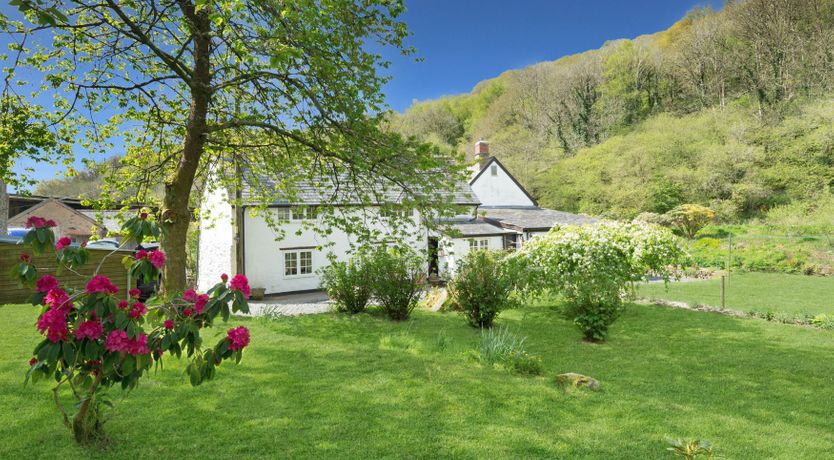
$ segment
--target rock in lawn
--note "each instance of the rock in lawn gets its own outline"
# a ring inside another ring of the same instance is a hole
[[[596,379],[581,374],[573,373],[564,373],[556,376],[556,383],[561,386],[571,386],[576,388],[580,388],[584,387],[596,391],[601,387],[599,383]]]

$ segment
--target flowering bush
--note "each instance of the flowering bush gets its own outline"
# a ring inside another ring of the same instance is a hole
[[[554,228],[545,236],[534,238],[510,258],[512,263],[519,267],[520,287],[530,292],[552,291],[561,294],[566,300],[565,313],[582,331],[587,340],[602,340],[606,337],[608,328],[621,314],[623,307],[622,296],[633,283],[651,274],[669,280],[673,269],[682,263],[686,254],[669,230],[647,224],[636,223],[602,223],[590,226]]]
[[[180,357],[185,353],[190,362],[186,368],[191,384],[195,386],[213,378],[217,368],[226,358],[240,362],[243,350],[250,342],[249,331],[243,326],[232,328],[212,347],[204,347],[200,333],[203,328],[212,326],[219,315],[225,322],[233,312],[248,312],[247,298],[250,290],[246,276],[236,275],[228,287],[226,276],[206,293],[189,290],[179,296],[170,296],[147,305],[139,300],[140,291],[134,288],[128,290],[124,299],[118,297],[123,291],[105,276],[94,274],[87,282],[83,290],[73,290],[65,287],[52,275],[39,276],[31,258],[24,254],[11,272],[19,281],[35,288],[31,303],[42,308],[35,327],[46,337],[35,347],[25,382],[51,378],[56,381],[55,399],[66,426],[72,430],[76,441],[84,443],[98,439],[102,433],[102,409],[113,404],[105,397],[104,390],[117,385],[124,389],[135,389],[141,376],[153,366],[161,366],[166,355]],[[59,264],[66,266],[83,264],[87,256],[77,257],[84,248],[73,249],[64,238],[55,243],[51,228],[55,223],[34,216],[30,221],[30,230],[25,239],[36,254],[53,247]],[[165,260],[162,251],[153,251],[129,260],[129,272],[151,279],[157,279]],[[159,234],[157,225],[144,214],[129,220],[123,227],[126,240],[140,243]],[[72,411],[60,404],[59,393],[67,385],[77,402]],[[69,258],[63,256],[68,251],[74,251]]]
[[[504,254],[497,251],[471,251],[460,261],[454,276],[448,286],[450,301],[455,308],[462,311],[471,326],[481,328],[492,328],[493,321],[502,310],[516,306],[512,294],[514,286],[514,274],[506,269],[510,266],[503,263]]]

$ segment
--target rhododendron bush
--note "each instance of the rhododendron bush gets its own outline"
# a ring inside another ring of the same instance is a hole
[[[513,265],[522,289],[533,293],[550,292],[560,294],[565,300],[565,313],[580,329],[587,340],[604,340],[611,325],[623,311],[623,296],[633,284],[651,274],[667,281],[676,267],[680,266],[686,255],[677,239],[668,229],[641,223],[621,223],[608,222],[578,227],[555,227],[546,235],[534,238],[507,261]]]
[[[232,328],[211,347],[204,346],[201,330],[213,325],[218,316],[225,322],[235,312],[248,312],[249,285],[245,276],[237,274],[227,286],[228,275],[219,276],[219,282],[205,294],[190,289],[179,295],[152,298],[146,303],[139,300],[140,290],[133,288],[116,286],[110,279],[97,273],[87,279],[83,289],[75,290],[63,285],[52,275],[40,274],[30,255],[23,253],[12,272],[19,282],[33,287],[32,304],[41,308],[36,327],[44,339],[35,347],[25,382],[52,379],[58,383],[54,389],[55,401],[67,427],[71,429],[77,441],[83,443],[94,441],[102,436],[102,410],[112,404],[103,391],[116,385],[124,390],[135,388],[142,376],[153,367],[161,369],[165,356],[186,357],[189,361],[186,370],[191,384],[196,386],[214,377],[217,367],[227,358],[239,362],[250,340],[249,331],[243,326]],[[73,269],[87,263],[88,250],[83,247],[75,247],[62,238],[56,242],[52,229],[56,223],[33,216],[25,240],[34,253],[41,254],[53,249],[60,269],[75,273]],[[140,276],[146,282],[158,279],[165,263],[164,253],[140,251],[123,259],[134,281]],[[123,227],[124,240],[134,244],[159,237],[158,227],[146,212],[126,221]],[[62,395],[70,394],[78,403],[71,407],[61,403]]]

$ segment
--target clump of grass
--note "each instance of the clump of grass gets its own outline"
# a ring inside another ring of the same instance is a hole
[[[543,373],[543,364],[539,357],[529,354],[525,348],[525,337],[513,333],[506,327],[481,329],[480,343],[477,352],[477,358],[481,363],[492,366],[501,366],[512,372],[525,375],[539,375]]]
[[[666,449],[676,457],[688,460],[695,460],[699,458],[705,458],[710,459],[715,458],[715,449],[709,441],[694,439],[688,439],[686,440],[680,439],[668,440],[670,446]]]

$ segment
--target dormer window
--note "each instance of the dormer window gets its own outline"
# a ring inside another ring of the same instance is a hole
[[[493,176],[497,176],[498,174],[498,169],[497,165],[493,164],[490,168],[491,174]]]

